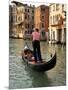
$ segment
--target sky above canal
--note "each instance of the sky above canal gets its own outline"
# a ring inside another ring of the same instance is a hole
[[[42,4],[49,5],[49,3],[59,3],[57,2],[61,3],[65,3],[65,0],[59,0],[61,1],[57,0],[9,0],[12,1],[17,1],[21,2],[25,4],[29,4],[30,5],[31,4],[37,6],[41,5]]]

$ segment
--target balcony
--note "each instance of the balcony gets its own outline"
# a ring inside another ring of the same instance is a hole
[[[61,15],[59,18],[59,19],[52,24],[50,25],[53,27],[59,26],[63,25],[64,19]]]

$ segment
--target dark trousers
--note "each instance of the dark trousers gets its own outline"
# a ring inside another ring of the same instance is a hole
[[[40,41],[36,40],[32,42],[33,46],[33,50],[35,59],[35,61],[39,61],[37,60],[41,61],[42,60],[41,56],[40,45]]]

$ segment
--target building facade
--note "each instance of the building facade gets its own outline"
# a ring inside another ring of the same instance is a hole
[[[49,7],[44,5],[40,5],[40,6],[35,8],[35,19],[34,20],[35,24],[35,28],[38,28],[40,32],[41,36],[41,40],[47,40],[48,38],[48,33],[49,19]]]
[[[50,4],[49,9],[49,42],[54,43],[66,43],[66,8],[64,4]]]
[[[11,6],[11,8],[9,8],[9,11],[11,11],[9,12],[9,27],[12,27],[11,29],[9,28],[10,30],[9,31],[10,31],[10,34],[9,35],[12,35],[13,37],[16,37],[16,38],[25,38],[26,37],[26,38],[30,38],[32,29],[34,28],[34,6],[31,6],[32,5],[28,6],[27,4],[23,4],[19,2],[14,1],[12,2],[12,5],[10,5]],[[12,19],[11,19],[12,16]],[[11,25],[12,24],[12,26]],[[12,8],[12,9],[11,9]]]
[[[19,38],[23,38],[23,30],[24,16],[24,8],[22,4],[23,3],[19,3],[14,1],[11,3],[12,10],[11,11],[11,15],[13,15],[8,18],[10,19],[10,17],[12,17],[11,22],[9,24],[13,23],[12,24],[12,26],[11,30],[8,30],[12,32],[8,35],[11,35],[11,37]],[[9,7],[9,9],[10,9],[10,8]],[[11,26],[11,25],[10,24],[10,26]],[[9,29],[10,29],[10,28],[9,27]]]
[[[25,8],[24,17],[25,15],[24,20],[24,27],[25,27],[24,31],[25,29],[24,34],[24,38],[31,38],[31,34],[33,30],[34,26],[34,10],[35,6],[29,5],[31,6],[25,5]]]

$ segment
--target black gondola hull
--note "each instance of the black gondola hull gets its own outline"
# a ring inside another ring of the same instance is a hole
[[[32,62],[27,60],[26,58],[22,56],[23,61],[28,64],[29,67],[37,71],[41,71],[39,72],[44,71],[46,71],[51,69],[54,68],[55,64],[56,66],[56,53],[54,53],[51,58],[48,62],[43,61],[42,63],[32,63]]]

